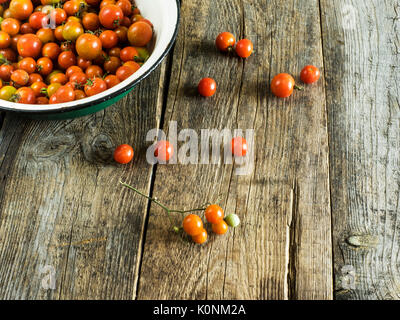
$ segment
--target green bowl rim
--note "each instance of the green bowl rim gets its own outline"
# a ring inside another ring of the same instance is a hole
[[[158,60],[141,76],[128,84],[119,90],[111,94],[100,99],[70,107],[62,109],[57,109],[52,111],[44,110],[20,110],[7,107],[0,105],[0,111],[10,111],[14,113],[25,113],[42,115],[51,114],[55,114],[68,112],[75,111],[99,104],[116,97],[131,89],[148,76],[151,72],[155,70],[164,59],[167,55],[173,46],[178,34],[179,25],[180,21],[180,0],[175,0],[177,7],[177,21],[175,25],[174,33],[167,47]]]

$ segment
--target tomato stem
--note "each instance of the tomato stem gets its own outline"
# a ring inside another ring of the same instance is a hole
[[[206,209],[204,208],[198,208],[186,210],[173,210],[169,208],[160,202],[157,198],[153,198],[143,193],[137,189],[121,181],[120,182],[123,186],[132,190],[151,201],[158,205],[166,211],[169,219],[171,223],[173,226],[174,231],[177,233],[182,229],[176,226],[175,226],[173,222],[170,214],[173,212],[176,213],[180,213],[184,214],[185,213],[195,211],[203,211]]]
[[[303,87],[296,85],[294,85],[294,89],[301,91],[305,90],[304,89]]]

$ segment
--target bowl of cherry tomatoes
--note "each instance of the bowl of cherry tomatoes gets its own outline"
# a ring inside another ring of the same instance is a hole
[[[19,113],[32,118],[53,119],[65,119],[87,115],[106,108],[126,95],[155,69],[167,55],[176,38],[179,22],[179,0],[0,0],[0,110]]]

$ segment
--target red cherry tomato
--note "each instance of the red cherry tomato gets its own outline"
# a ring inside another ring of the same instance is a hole
[[[198,244],[202,244],[206,242],[208,237],[207,231],[203,228],[203,229],[198,235],[192,236],[192,240],[196,243]]]
[[[41,52],[42,47],[42,43],[38,37],[36,35],[32,34],[23,34],[19,39],[17,43],[17,47],[19,55],[23,57],[30,57],[35,58],[39,56]]]
[[[114,29],[119,26],[121,21],[122,21],[124,15],[123,12],[120,7],[117,6],[112,4],[110,4],[101,8],[100,12],[99,13],[99,18],[100,22],[105,28],[110,29]]]
[[[234,35],[228,32],[223,32],[218,35],[216,39],[216,46],[219,50],[223,52],[227,52],[228,51],[234,47],[236,41]]]
[[[9,7],[10,12],[13,18],[17,19],[21,21],[22,21],[28,18],[33,11],[33,5],[31,1],[29,0],[11,0]]]
[[[102,43],[98,37],[92,34],[85,33],[80,36],[79,37],[76,42],[76,50],[79,56],[83,58],[88,60],[92,60],[96,58],[101,54],[102,50]]]
[[[226,222],[223,220],[220,221],[220,222],[216,224],[212,224],[212,228],[213,232],[219,235],[225,234],[228,230],[228,226]]]
[[[208,222],[209,222],[213,224],[219,223],[224,217],[224,213],[223,209],[219,206],[214,204],[209,206],[205,209],[205,216]]]
[[[204,78],[199,82],[198,87],[198,91],[200,94],[201,95],[205,97],[209,97],[213,95],[216,91],[217,86],[215,81],[211,78]]]
[[[188,214],[184,219],[182,224],[183,226],[184,231],[189,235],[193,237],[199,235],[203,230],[203,223],[201,219],[198,215],[192,214]]]
[[[65,85],[63,86],[62,86],[57,90],[55,94],[57,101],[57,103],[61,103],[73,101],[75,98],[75,94],[74,89],[69,86]]]
[[[232,154],[238,157],[245,156],[247,152],[248,148],[247,141],[242,137],[235,137],[234,139],[233,137],[231,144],[232,150]]]
[[[102,92],[106,90],[107,88],[107,86],[104,80],[100,78],[95,78],[93,79],[89,79],[87,83],[84,87],[84,91],[87,96],[89,97]]]
[[[157,159],[158,157],[158,160],[165,162],[167,161],[173,156],[174,152],[173,146],[171,145],[169,141],[161,140],[156,143],[155,148],[154,154]]]
[[[145,46],[149,43],[152,38],[153,34],[153,30],[149,24],[143,21],[139,21],[134,23],[129,27],[127,36],[129,41],[131,45],[141,47]]]
[[[21,86],[28,84],[29,80],[29,75],[25,70],[19,69],[14,71],[13,71],[11,75],[11,81],[15,84]]]
[[[127,144],[122,144],[115,149],[114,154],[114,160],[117,162],[121,164],[126,164],[130,162],[133,158],[134,154],[133,148],[129,145]]]
[[[310,65],[306,65],[302,70],[300,75],[300,79],[305,83],[307,84],[311,84],[319,80],[320,76],[320,72],[318,68],[314,66]]]
[[[243,39],[237,42],[236,46],[235,50],[238,56],[242,58],[247,58],[252,54],[253,50],[253,45],[251,41],[247,39]]]
[[[290,96],[293,92],[295,84],[295,81],[292,76],[286,73],[282,73],[277,75],[272,79],[271,84],[271,90],[274,95],[281,98],[285,98]]]
[[[15,102],[27,104],[35,104],[36,102],[36,96],[34,91],[29,87],[22,87],[18,89],[15,94]]]

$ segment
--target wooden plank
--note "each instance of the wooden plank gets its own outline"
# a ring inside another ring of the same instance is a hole
[[[242,220],[241,226],[220,237],[210,234],[209,241],[204,247],[183,242],[173,233],[163,210],[156,206],[151,206],[139,284],[138,299],[332,299],[331,224],[329,189],[328,146],[324,88],[323,81],[286,100],[280,100],[270,95],[268,87],[271,77],[280,72],[289,72],[298,75],[302,67],[310,62],[323,67],[318,1],[271,1],[229,0],[207,1],[193,0],[182,3],[182,23],[174,55],[164,127],[166,132],[171,121],[177,121],[178,129],[193,128],[200,136],[200,129],[255,129],[255,168],[250,175],[236,176],[233,165],[158,165],[153,194],[172,207],[189,209],[209,201],[219,203],[227,213],[236,212]],[[246,61],[218,53],[214,47],[215,36],[221,31],[232,31],[239,38],[248,37],[253,41],[256,53]],[[207,99],[200,98],[195,94],[197,82],[206,75],[215,78],[218,84],[218,91],[214,97]],[[176,224],[181,223],[182,217],[176,217]]]
[[[398,1],[358,0],[347,1],[335,1],[321,0],[325,64],[330,141],[332,206],[334,231],[333,238],[336,299],[400,299],[399,245],[400,241],[399,224],[400,121],[399,86],[400,44],[399,40],[400,22],[400,5]]]
[[[166,65],[164,64],[122,100],[113,106],[97,114],[74,120],[64,121],[29,121],[7,115],[0,135],[0,299],[131,299],[136,297],[137,280],[147,202],[128,194],[119,184],[120,179],[128,179],[149,192],[153,166],[148,164],[142,150],[145,146],[144,138],[148,130],[158,127],[161,113],[163,85]],[[111,159],[115,146],[122,143],[128,143],[134,146],[136,153],[133,163],[125,166],[118,165]],[[55,278],[55,288],[46,290],[47,281],[53,271]]]

